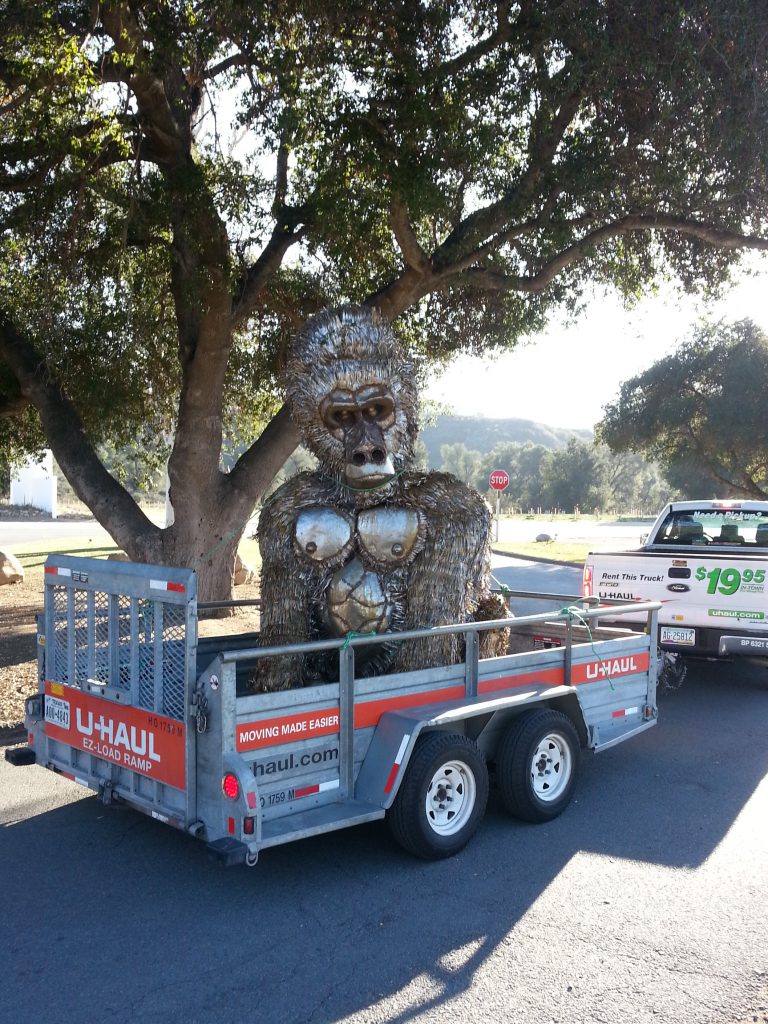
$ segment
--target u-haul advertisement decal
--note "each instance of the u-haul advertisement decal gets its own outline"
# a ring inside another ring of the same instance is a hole
[[[339,708],[338,706],[314,712],[291,714],[273,718],[238,724],[236,736],[236,751],[241,752],[326,735],[339,732]],[[430,691],[357,702],[354,711],[354,727],[360,729],[376,726],[382,714],[389,711],[444,701],[464,698],[465,690],[463,684]]]
[[[185,727],[183,723],[149,711],[127,706],[118,706],[111,702],[70,687],[46,681],[45,733],[52,738],[178,789],[185,788]]]
[[[238,724],[236,736],[236,750],[240,752],[331,734],[339,733],[339,707],[334,707],[313,712],[294,714]],[[462,685],[426,692],[409,694],[359,703],[354,707],[355,729],[373,727],[385,712],[405,708],[463,699],[466,691]],[[572,667],[571,680],[574,685],[608,678],[612,679],[647,671],[651,660],[647,652],[615,658],[610,656]],[[564,683],[564,673],[561,667],[538,671],[532,671],[480,681],[479,692],[485,694],[536,684],[556,686]]]
[[[334,707],[312,712],[293,714],[246,723],[238,724],[236,736],[236,748],[238,752],[331,734],[339,733],[339,707]]]

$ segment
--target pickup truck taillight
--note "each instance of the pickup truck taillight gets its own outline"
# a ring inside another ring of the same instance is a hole
[[[592,568],[586,564],[583,571],[582,592],[582,597],[593,597],[593,591],[592,587],[593,579]]]

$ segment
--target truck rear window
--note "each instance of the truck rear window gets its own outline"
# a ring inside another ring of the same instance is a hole
[[[755,547],[768,548],[768,512],[737,509],[703,509],[670,512],[662,524],[653,543],[661,544],[701,546],[715,545],[732,548],[745,547]]]

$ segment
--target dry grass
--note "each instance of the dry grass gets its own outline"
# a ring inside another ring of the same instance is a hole
[[[0,587],[0,729],[16,726],[23,720],[24,699],[37,689],[36,643],[36,615],[42,611],[42,570],[27,572],[23,582]]]

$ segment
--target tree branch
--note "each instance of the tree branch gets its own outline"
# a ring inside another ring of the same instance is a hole
[[[502,44],[510,39],[512,35],[512,24],[509,19],[511,4],[508,0],[498,0],[496,7],[497,13],[497,24],[495,30],[486,38],[453,59],[442,64],[435,71],[440,78],[449,77],[467,68]]]
[[[635,231],[672,231],[688,235],[720,249],[732,249],[745,248],[761,250],[768,250],[768,239],[722,229],[703,223],[665,215],[629,215],[615,222],[596,229],[546,262],[540,271],[530,276],[509,276],[477,268],[471,268],[456,276],[463,281],[475,287],[493,291],[516,291],[534,293],[540,292],[550,285],[558,273],[580,260],[598,245],[618,236]]]
[[[188,124],[182,129],[174,115],[162,79],[146,71],[130,74],[128,83],[136,99],[145,133],[156,150],[158,164],[166,170],[182,167],[188,155],[190,140],[188,136]],[[103,25],[113,41],[115,54],[127,54],[134,58],[145,58],[142,39],[135,17],[127,4],[113,2],[102,5],[101,17]],[[179,67],[179,81],[182,82],[182,69]]]
[[[432,262],[421,246],[412,227],[407,206],[401,195],[393,192],[390,204],[390,223],[397,242],[407,264],[415,270],[425,274],[432,273]]]
[[[269,241],[256,261],[246,271],[234,299],[232,321],[236,328],[246,320],[253,310],[263,289],[279,268],[288,249],[302,238],[306,232],[306,228],[295,230],[277,225],[274,229]]]
[[[541,184],[545,171],[551,164],[568,127],[575,117],[587,89],[583,84],[563,100],[549,127],[540,131],[531,144],[529,164],[516,186],[495,202],[471,214],[461,222],[436,250],[433,257],[433,264],[438,271],[450,265],[456,259],[465,255],[468,243],[475,246],[493,234],[505,228],[514,212],[529,203]]]
[[[13,419],[23,412],[31,404],[28,398],[20,394],[15,396],[7,396],[0,398],[0,420],[7,419]]]
[[[226,479],[229,487],[250,499],[253,505],[261,496],[282,465],[295,449],[300,440],[298,431],[291,418],[288,408],[284,405],[272,419],[258,439],[242,454]]]
[[[236,53],[222,60],[208,69],[207,68],[201,77],[206,80],[210,80],[227,70],[233,67],[247,67],[252,64],[252,59],[241,53]]]

